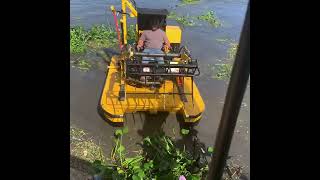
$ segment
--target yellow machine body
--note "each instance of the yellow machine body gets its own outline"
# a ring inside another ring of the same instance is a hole
[[[168,38],[170,43],[179,43],[179,44],[181,43],[182,31],[180,27],[178,26],[171,26],[167,25],[166,28],[166,34]]]
[[[105,83],[101,95],[99,107],[103,114],[103,116],[112,122],[116,123],[120,123],[124,122],[125,116],[126,113],[145,112],[149,112],[153,113],[160,112],[172,112],[182,114],[185,122],[195,123],[200,120],[205,109],[205,105],[198,89],[192,77],[184,77],[183,84],[179,88],[173,80],[167,80],[159,87],[153,89],[148,87],[131,85],[126,81],[125,72],[125,61],[132,56],[132,52],[127,51],[117,56],[113,56],[110,62],[107,70]],[[138,12],[129,0],[121,0],[122,4],[121,9],[122,13],[122,18],[120,21],[122,24],[122,40],[124,45],[127,45],[127,20],[126,18],[127,8],[131,11],[130,16],[133,17],[138,17]],[[175,26],[165,25],[165,31],[170,43],[180,45],[182,33],[180,26]],[[173,60],[177,62],[187,61],[191,58],[183,54],[180,57]],[[185,93],[193,93],[184,95],[184,101],[178,93],[178,91],[182,88]],[[144,30],[139,30],[137,23],[136,28],[137,37],[139,37]],[[125,89],[125,95],[123,99],[120,98],[121,87]],[[110,9],[115,13],[116,11],[113,5]]]
[[[205,105],[197,87],[191,78],[185,78],[183,87],[185,92],[190,92],[193,84],[193,97],[190,95],[186,95],[187,102],[183,102],[180,98],[180,96],[175,94],[162,94],[160,93],[178,92],[177,86],[174,86],[172,81],[167,80],[161,87],[154,90],[144,87],[138,87],[125,84],[126,93],[126,97],[124,101],[120,101],[119,98],[121,72],[117,66],[119,60],[119,56],[113,56],[107,72],[104,87],[100,101],[100,105],[106,118],[113,122],[123,122],[126,113],[132,113],[142,111],[154,113],[157,112],[173,112],[180,113],[183,115],[185,122],[194,123],[201,119],[201,115],[205,108]]]

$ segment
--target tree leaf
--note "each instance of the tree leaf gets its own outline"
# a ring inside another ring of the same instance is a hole
[[[126,148],[122,145],[120,145],[118,149],[117,148],[118,152],[123,152],[125,149]]]
[[[200,177],[195,175],[191,175],[186,178],[189,180],[200,180]]]
[[[132,169],[135,170],[140,169],[140,166],[136,165],[134,167],[134,164]],[[138,171],[137,170],[137,172],[138,172]]]
[[[186,135],[190,133],[188,132],[191,130],[186,129],[182,128],[184,129],[181,129],[181,133],[182,135]]]
[[[152,144],[151,141],[150,137],[146,137],[145,139],[144,137],[144,142],[146,142],[150,144],[151,145]]]
[[[118,169],[118,173],[121,174],[125,172],[121,169]]]
[[[116,137],[117,136],[119,136],[123,135],[123,131],[121,129],[117,129],[115,132]]]
[[[150,170],[148,169],[153,168],[153,161],[152,160],[148,162],[143,165],[145,170]]]
[[[133,175],[132,178],[132,180],[141,180],[142,178],[137,175]]]
[[[142,171],[139,171],[138,175],[142,180],[145,176],[145,173],[141,170]]]
[[[209,153],[213,153],[214,152],[214,148],[210,146],[210,147],[207,148],[207,150]]]
[[[128,126],[124,127],[122,131],[124,133],[122,134],[127,134],[128,132],[128,127],[126,127]]]

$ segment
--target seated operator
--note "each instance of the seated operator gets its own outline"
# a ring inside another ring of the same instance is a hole
[[[159,20],[155,19],[151,22],[151,26],[152,30],[144,30],[138,42],[138,43],[137,47],[138,51],[144,49],[143,52],[148,53],[163,53],[162,48],[166,52],[170,49],[171,49],[170,43],[166,34],[163,30],[160,29]],[[153,57],[155,58],[149,57],[143,57],[142,60],[143,63],[149,63],[147,62],[156,60],[159,64],[163,64],[164,62],[163,57]]]

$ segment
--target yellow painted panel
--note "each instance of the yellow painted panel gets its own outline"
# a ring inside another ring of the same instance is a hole
[[[182,31],[180,27],[178,26],[166,26],[166,34],[171,44],[172,43],[181,43]]]

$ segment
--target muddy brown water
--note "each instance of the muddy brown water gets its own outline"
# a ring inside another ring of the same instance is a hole
[[[206,104],[206,109],[200,123],[195,127],[195,131],[199,140],[207,146],[213,146],[222,111],[224,98],[226,94],[227,84],[225,81],[218,80],[211,78],[211,72],[208,66],[216,63],[227,56],[228,43],[219,42],[215,39],[232,39],[236,41],[239,39],[247,4],[247,1],[225,0],[210,1],[204,0],[196,5],[178,6],[180,1],[166,0],[157,1],[157,2],[145,0],[136,0],[138,6],[154,8],[166,8],[170,11],[174,11],[182,15],[189,15],[194,16],[199,15],[208,10],[214,10],[217,16],[222,22],[223,26],[218,28],[213,28],[204,22],[200,22],[201,25],[193,27],[185,27],[183,30],[183,44],[187,45],[191,51],[193,56],[199,60],[201,75],[195,79],[197,85]],[[103,60],[94,52],[90,52],[85,56],[95,67],[88,72],[82,72],[75,68],[70,67],[70,121],[71,125],[86,130],[98,143],[102,145],[106,154],[108,154],[112,146],[112,139],[114,131],[117,127],[111,126],[100,117],[97,111],[98,102],[105,78],[106,65]],[[140,148],[135,144],[140,141],[144,137],[152,134],[157,131],[162,130],[168,135],[173,137],[178,143],[191,141],[187,138],[182,138],[179,133],[180,127],[175,114],[160,114],[156,116],[143,113],[136,113],[126,115],[126,124],[129,128],[129,134],[125,136],[124,143],[129,151],[135,151]],[[115,5],[119,8],[120,0],[105,1],[101,0],[70,0],[71,12],[70,20],[71,26],[80,25],[88,28],[95,24],[113,24],[113,20],[109,8],[110,5]],[[245,166],[245,172],[250,176],[250,89],[248,85],[239,116],[230,151],[230,156],[232,156],[236,163]],[[169,20],[167,24],[177,24],[175,21]],[[77,58],[71,55],[71,59]]]

